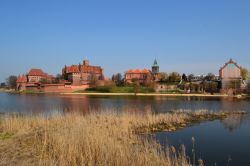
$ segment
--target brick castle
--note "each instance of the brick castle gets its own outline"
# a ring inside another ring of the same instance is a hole
[[[36,92],[71,92],[88,88],[91,85],[92,81],[103,81],[104,79],[103,69],[99,66],[91,66],[89,60],[85,60],[84,59],[83,64],[76,65],[66,66],[62,69],[62,76],[59,80],[55,78],[55,77],[44,72],[40,69],[31,69],[28,73],[18,77],[17,81],[16,82],[17,84],[16,89],[20,91],[24,91],[24,90]]]

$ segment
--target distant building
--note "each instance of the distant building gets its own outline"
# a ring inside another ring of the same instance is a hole
[[[145,69],[139,70],[141,69],[136,69],[134,70],[128,70],[125,74],[125,82],[129,84],[133,83],[133,82],[137,81],[141,84],[145,83],[148,80],[152,80],[152,73],[149,69]]]
[[[29,80],[26,80],[30,83],[36,83],[41,82],[52,83],[52,82],[55,78],[51,75],[48,74],[44,72],[40,69],[31,69],[27,75],[27,79]]]
[[[152,71],[153,79],[156,81],[160,80],[159,79],[159,66],[156,59],[155,59],[153,64],[152,67]]]
[[[153,64],[152,67],[152,73],[155,74],[159,74],[159,66],[156,59],[155,59]]]
[[[219,76],[221,80],[222,85],[222,89],[224,90],[231,89],[240,89],[241,87],[241,82],[242,78],[241,73],[241,68],[236,62],[231,59],[226,63],[225,63],[223,67],[220,68],[219,72]]]
[[[70,82],[71,82],[72,85],[88,85],[94,80],[104,80],[103,69],[99,66],[91,66],[89,60],[84,60],[82,64],[77,65],[65,66],[62,71],[62,75],[64,79]]]
[[[18,77],[16,82],[17,84],[16,90],[26,90],[28,86],[29,87],[35,87],[39,85],[37,84],[46,84],[53,83],[53,82],[55,79],[55,77],[44,72],[40,69],[32,69],[26,74],[22,75]]]
[[[133,82],[137,81],[141,84],[145,84],[150,82],[151,81],[158,81],[159,79],[159,66],[156,59],[155,59],[153,64],[152,67],[152,71],[148,69],[137,69],[131,70],[133,69],[128,70],[125,74],[125,82],[129,84],[133,83]]]

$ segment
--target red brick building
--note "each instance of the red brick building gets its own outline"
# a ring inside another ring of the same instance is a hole
[[[36,87],[40,84],[50,84],[54,82],[55,78],[55,77],[44,72],[40,69],[32,69],[26,74],[18,77],[16,82],[17,84],[17,90],[27,90],[27,87]]]
[[[88,60],[84,60],[82,64],[77,65],[65,66],[62,71],[62,75],[64,79],[70,82],[71,82],[72,85],[88,85],[94,80],[104,80],[103,69],[99,66],[91,66]]]
[[[133,70],[128,70],[125,74],[125,82],[129,84],[133,83],[133,82],[137,81],[141,84],[145,83],[147,80],[151,80],[152,78],[152,72],[150,70],[146,69],[141,69],[143,70],[137,69]]]
[[[236,78],[241,79],[241,68],[236,62],[231,59],[226,63],[225,63],[223,67],[221,67],[219,71],[220,77],[222,79],[234,79]]]
[[[26,90],[26,85],[28,81],[27,76],[25,75],[21,75],[23,76],[19,76],[17,79],[16,84],[16,89],[22,91],[22,90]]]
[[[55,78],[51,75],[48,74],[44,72],[40,69],[31,69],[27,75],[28,81],[30,83],[36,83],[41,82],[52,83]]]
[[[156,59],[155,59],[153,64],[152,66],[152,70],[146,69],[141,69],[143,70],[138,69],[132,70],[131,69],[126,72],[125,75],[125,83],[131,84],[132,83],[136,81],[137,81],[141,84],[145,84],[150,82],[151,81],[158,81],[159,73],[159,66]]]
[[[222,84],[222,89],[229,89],[231,88],[236,89],[240,89],[241,87],[241,82],[242,78],[241,73],[241,66],[239,66],[236,62],[231,59],[221,67],[219,71],[219,76],[221,80]]]

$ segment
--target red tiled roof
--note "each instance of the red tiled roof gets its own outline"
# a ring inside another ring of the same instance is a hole
[[[127,74],[149,74],[151,71],[149,69],[145,69],[139,70],[141,69],[137,69],[133,70],[131,69],[127,71]]]
[[[66,68],[66,72],[69,73],[75,73],[80,72],[79,69],[80,68],[76,65],[71,65],[73,66],[67,66]]]
[[[94,73],[102,74],[102,70],[103,71],[101,67],[97,66],[88,66],[80,65],[82,66],[76,65],[70,65],[72,66],[67,66],[66,69],[66,73],[78,73],[82,72],[80,71],[81,69],[83,73],[84,72],[89,73],[95,72]]]
[[[28,74],[28,76],[45,76],[48,74],[44,73],[41,69],[31,69]]]
[[[93,73],[91,72],[98,74],[102,74],[102,70],[103,71],[101,67],[99,66],[86,66],[82,65],[81,67],[82,71],[88,73]]]
[[[20,76],[18,77],[16,82],[19,83],[26,83],[27,81],[27,79],[25,75]]]

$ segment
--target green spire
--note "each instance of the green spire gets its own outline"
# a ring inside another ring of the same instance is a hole
[[[153,65],[153,66],[158,67],[159,66],[156,59],[155,58]]]

